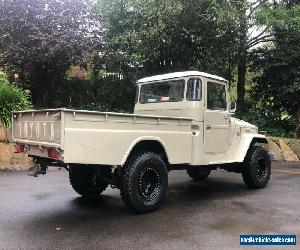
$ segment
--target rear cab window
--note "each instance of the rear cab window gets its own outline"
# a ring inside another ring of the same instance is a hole
[[[202,97],[202,83],[201,79],[197,78],[190,78],[187,83],[186,100],[191,101],[201,101]]]
[[[140,90],[140,97],[139,102],[142,104],[152,103],[173,102],[178,102],[183,100],[184,96],[184,94],[185,80],[181,79],[182,80],[172,80],[160,82],[150,83],[141,85]]]

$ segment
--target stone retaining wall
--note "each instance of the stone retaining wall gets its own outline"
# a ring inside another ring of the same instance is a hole
[[[7,140],[6,135],[4,128],[0,125],[0,142],[3,142]]]
[[[30,158],[25,154],[15,154],[14,151],[14,145],[11,141],[11,130],[8,130],[5,132],[4,128],[0,126],[0,170],[21,170],[19,171],[29,170],[33,165],[31,158]],[[6,143],[8,139],[11,143]]]
[[[20,170],[24,171],[25,170],[29,170],[33,165],[31,158],[24,154],[15,154],[14,151],[14,144],[12,143],[4,143],[0,142],[0,170]]]
[[[269,138],[268,141],[269,141],[268,148],[269,151],[274,153],[275,155],[275,160],[278,161],[287,161],[296,162],[300,160],[300,140],[293,139],[273,138]]]

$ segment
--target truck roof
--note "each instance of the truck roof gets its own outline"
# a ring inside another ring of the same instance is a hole
[[[154,82],[155,81],[165,80],[169,79],[178,78],[192,76],[200,76],[217,80],[227,82],[227,80],[221,77],[203,72],[195,71],[186,71],[184,72],[178,72],[160,75],[153,76],[151,77],[147,77],[139,80],[138,83]]]

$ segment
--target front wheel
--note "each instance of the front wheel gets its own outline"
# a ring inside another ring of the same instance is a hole
[[[270,179],[271,173],[271,162],[270,157],[268,153],[263,147],[259,146],[252,146],[254,147],[250,148],[246,156],[242,169],[242,176],[245,183],[248,187],[253,188],[264,188],[268,183]]]
[[[211,171],[212,170],[202,167],[191,167],[187,169],[187,172],[190,177],[194,180],[196,181],[200,181],[204,180],[210,175]]]
[[[120,188],[122,197],[125,204],[131,209],[138,213],[144,213],[153,211],[157,209],[165,198],[168,185],[168,173],[166,165],[161,156],[152,152],[139,152],[134,154],[133,154],[123,167],[122,171],[121,184]]]

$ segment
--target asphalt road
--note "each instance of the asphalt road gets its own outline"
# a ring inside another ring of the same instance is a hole
[[[175,171],[170,173],[169,189],[166,201],[160,209],[153,213],[142,215],[136,215],[126,208],[121,199],[118,190],[107,189],[99,200],[92,202],[79,198],[69,185],[66,171],[50,170],[46,176],[35,178],[27,176],[24,172],[18,173],[0,172],[0,249],[149,249],[249,249],[239,246],[239,234],[298,234],[298,247],[258,247],[254,249],[300,249],[299,241],[300,237],[300,164],[288,165],[280,164],[280,168],[274,167],[271,181],[268,187],[262,190],[250,190],[245,187],[240,175],[223,171],[215,171],[207,181],[200,183],[196,183],[190,180],[185,171]]]

